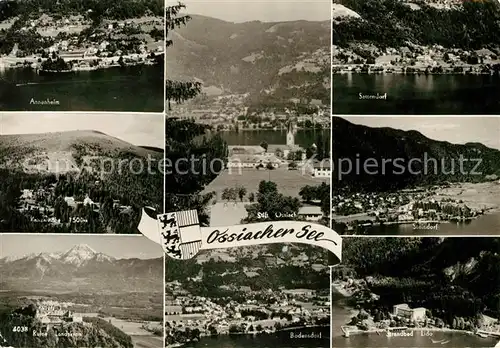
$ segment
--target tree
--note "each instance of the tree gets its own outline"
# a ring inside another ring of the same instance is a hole
[[[262,141],[264,142],[261,142],[260,146],[265,149],[266,153],[268,149],[268,143],[266,141]]]
[[[237,193],[239,198],[240,198],[240,201],[243,201],[243,199],[247,193],[247,189],[245,187],[241,186],[240,185],[237,189]]]
[[[262,221],[259,213],[263,212],[267,212],[270,219],[278,220],[289,219],[288,217],[278,218],[278,216],[296,216],[301,205],[298,198],[283,196],[285,195],[279,193],[277,187],[276,183],[268,181],[260,181],[259,188],[257,195],[257,202],[253,204],[246,206],[248,216],[244,221],[248,223]]]
[[[268,162],[266,166],[266,169],[271,170],[275,169],[274,165],[270,162]]]
[[[226,142],[218,134],[206,136],[211,127],[198,124],[192,120],[182,120],[167,118],[165,125],[165,155],[167,167],[165,173],[165,192],[164,207],[165,211],[172,211],[193,209],[198,211],[198,216],[202,225],[207,225],[209,221],[209,216],[206,211],[206,207],[212,200],[215,193],[201,194],[206,185],[212,181],[224,168],[227,161],[228,150]],[[167,110],[171,110],[171,102],[181,103],[197,96],[201,90],[201,83],[190,81],[186,82],[175,81],[166,79],[166,96]],[[190,16],[183,16],[178,13],[186,6],[179,2],[176,6],[166,6],[166,31],[167,37],[166,44],[167,50],[173,43],[168,34],[173,30],[186,24],[190,20]],[[208,171],[204,167],[207,162],[216,166]],[[194,140],[198,137],[203,138],[201,142]]]
[[[236,199],[238,195],[237,189],[235,188],[225,188],[223,191],[221,196],[222,200],[232,201],[236,201]]]
[[[166,87],[167,109],[170,109],[170,104],[172,100],[178,103],[191,99],[198,95],[201,91],[202,84],[199,82],[190,81],[186,82],[174,81],[167,78],[166,81]],[[180,15],[179,12],[187,7],[180,2],[176,5],[166,7],[166,48],[167,48],[173,45],[172,40],[168,38],[169,32],[175,30],[175,29],[187,24],[191,17],[187,15]]]

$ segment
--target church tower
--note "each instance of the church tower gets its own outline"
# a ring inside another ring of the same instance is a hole
[[[295,130],[294,123],[291,121],[288,122],[287,132],[286,145],[290,147],[294,147],[295,145]]]

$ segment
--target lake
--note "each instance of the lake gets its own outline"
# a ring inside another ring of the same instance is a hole
[[[202,338],[199,342],[186,344],[181,348],[258,348],[329,348],[330,344],[329,327],[321,327],[319,328],[310,328],[298,330],[283,331],[271,334],[249,335],[226,335],[215,337],[208,337]],[[291,338],[291,334],[296,335],[300,333],[305,335],[312,333],[317,334],[321,333],[321,338]]]
[[[349,316],[349,311],[343,307],[334,303],[333,312],[333,325],[334,329],[333,338],[333,347],[345,348],[386,347],[392,347],[396,348],[405,347],[425,348],[440,347],[444,348],[487,347],[494,347],[498,339],[492,338],[483,338],[473,335],[465,334],[454,332],[436,332],[422,333],[419,331],[413,333],[413,337],[389,337],[385,334],[367,334],[351,335],[349,338],[343,337],[340,327],[347,323]]]
[[[500,213],[498,212],[484,215],[476,219],[470,221],[457,223],[453,222],[438,224],[437,229],[414,229],[411,224],[401,225],[390,225],[366,227],[361,227],[361,234],[372,235],[496,235],[500,235]],[[337,228],[337,233],[343,233],[343,229]]]
[[[135,112],[164,112],[164,67],[162,63],[158,65],[145,66],[116,67],[91,71],[84,71],[44,75],[39,75],[31,68],[8,69],[0,70],[0,110],[5,111],[112,111]],[[32,103],[32,97],[34,101],[57,100],[60,105],[37,105]]]
[[[286,144],[286,130],[240,130],[239,132],[231,131],[225,132],[221,132],[221,135],[228,145],[259,145],[264,141],[270,144]],[[306,149],[318,141],[318,136],[323,135],[324,139],[330,139],[330,135],[331,133],[329,129],[323,130],[298,130],[295,137],[295,143]]]
[[[377,114],[410,115],[419,114],[432,115],[466,115],[500,114],[500,77],[487,75],[456,75],[452,74],[430,75],[378,74],[349,73],[333,75],[333,113],[337,115],[356,114]],[[366,95],[387,94],[387,100],[360,100],[359,93]]]

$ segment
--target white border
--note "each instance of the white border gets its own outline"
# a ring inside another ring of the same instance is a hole
[[[333,40],[333,0],[329,0],[330,2],[330,38],[329,42],[330,48],[330,91],[331,89],[330,101],[330,163],[333,163],[333,155],[334,151],[333,146],[333,118],[332,116],[334,111],[333,108]],[[329,266],[329,287],[328,287],[330,303],[330,347],[333,347],[333,335],[334,331],[333,326],[333,304],[332,287],[333,277],[332,273],[333,266]],[[333,176],[331,172],[330,179],[330,192],[329,219],[329,227],[333,230],[332,202],[333,188]]]

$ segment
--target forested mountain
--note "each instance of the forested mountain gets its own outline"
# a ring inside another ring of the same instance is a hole
[[[131,337],[108,322],[100,318],[84,318],[84,323],[63,323],[59,326],[53,327],[46,329],[46,324],[42,324],[38,318],[36,318],[37,309],[35,305],[31,305],[19,308],[11,312],[5,312],[0,314],[0,340],[0,344],[10,347],[52,347],[56,348],[79,347],[99,347],[122,348],[132,348],[134,347]],[[19,328],[28,329],[19,333]],[[47,331],[47,335],[40,334]]]
[[[61,0],[57,1],[43,0],[5,0],[0,2],[0,21],[16,17],[28,17],[42,13],[61,16],[78,15],[88,16],[94,20],[105,18],[117,20],[144,16],[149,15],[163,16],[164,12],[164,2],[160,0],[123,0],[119,2],[115,2],[110,0]]]
[[[373,277],[368,283],[369,290],[381,297],[373,306],[384,311],[392,309],[392,305],[400,303],[408,303],[411,308],[424,307],[451,327],[456,318],[464,318],[469,325],[478,327],[479,314],[485,314],[500,319],[500,238],[349,238],[344,242],[342,267],[350,269],[354,272],[353,276],[358,278]],[[336,279],[341,274],[335,274]]]
[[[375,191],[405,188],[416,185],[463,181],[478,182],[485,181],[490,174],[500,176],[500,151],[478,143],[457,144],[429,139],[417,131],[405,131],[388,128],[375,128],[354,124],[340,117],[333,117],[332,123],[333,155],[334,168],[333,173],[334,187],[361,190]],[[352,169],[348,171],[350,163]],[[462,158],[462,168],[460,163]]]
[[[498,49],[500,45],[500,4],[495,0],[476,1],[472,0],[461,1],[458,6],[451,8],[445,8],[433,6],[433,2],[418,0],[409,2],[396,0],[335,0],[334,2],[344,6],[357,15],[339,15],[334,18],[333,33],[333,44],[344,47],[354,43],[364,43],[373,44],[380,48],[392,47],[397,48],[410,44],[427,46],[436,44],[449,48],[457,48],[469,50],[475,50],[487,47],[494,49]]]
[[[188,25],[171,32],[169,36],[173,43],[167,53],[167,75],[174,80],[200,79],[206,87],[213,86],[227,93],[252,93],[247,103],[254,104],[261,102],[271,103],[277,100],[286,100],[290,98],[321,99],[325,104],[330,104],[330,22],[293,21],[289,22],[269,23],[254,21],[243,23],[233,23],[194,14]]]
[[[0,135],[0,231],[13,232],[28,232],[139,233],[136,228],[140,218],[140,209],[145,206],[151,206],[160,212],[163,204],[163,175],[160,166],[164,154],[156,149],[149,149],[138,147],[121,140],[96,131],[74,131],[68,132],[20,135]]]

